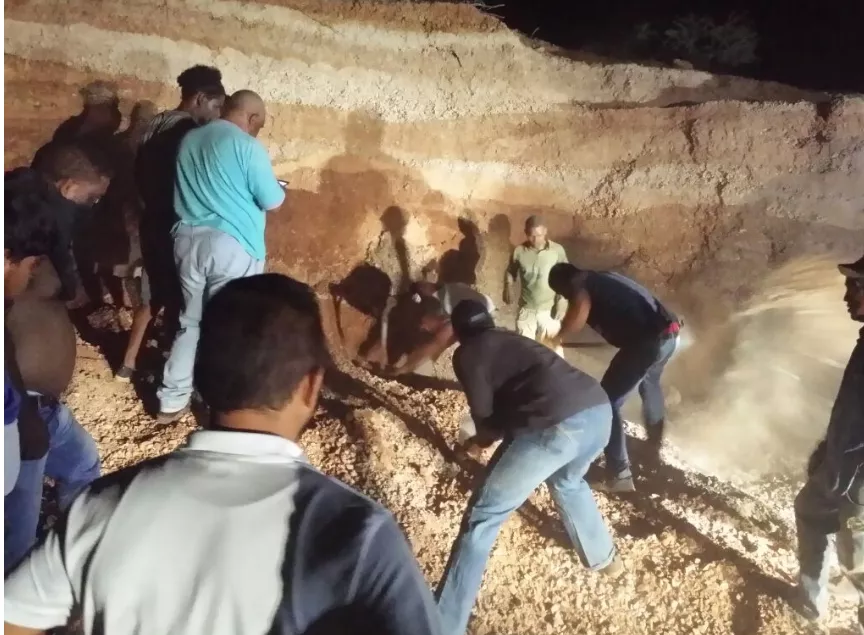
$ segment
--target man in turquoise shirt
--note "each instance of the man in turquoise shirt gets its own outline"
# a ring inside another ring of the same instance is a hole
[[[177,162],[174,202],[179,221],[174,230],[174,254],[184,299],[184,309],[180,317],[180,328],[166,365],[162,385],[158,392],[160,410],[157,421],[162,424],[173,423],[188,410],[193,387],[192,375],[203,306],[212,295],[233,279],[262,273],[264,265],[266,212],[277,210],[284,202],[285,192],[276,178],[265,147],[256,138],[267,118],[263,100],[252,91],[242,90],[229,97],[224,106],[222,118],[188,133],[180,146]]]

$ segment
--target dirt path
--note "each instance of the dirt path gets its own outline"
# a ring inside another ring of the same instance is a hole
[[[762,483],[740,488],[690,471],[666,449],[664,464],[643,467],[640,493],[628,499],[597,496],[602,511],[612,526],[628,572],[614,583],[583,571],[570,551],[548,494],[543,488],[503,528],[490,561],[471,630],[476,635],[525,635],[529,633],[790,635],[805,632],[782,600],[795,569],[794,534],[790,525],[792,487],[788,484]],[[471,481],[480,465],[459,458],[452,450],[465,399],[441,381],[418,379],[411,385],[382,380],[352,366],[332,375],[316,418],[301,440],[312,464],[362,490],[391,509],[405,529],[431,585],[438,581],[457,530]],[[99,443],[106,472],[173,450],[196,425],[192,416],[177,426],[156,432],[138,397],[154,388],[146,379],[137,387],[114,383],[101,350],[81,342],[76,379],[68,397],[69,405]],[[832,605],[834,634],[851,633],[852,610],[848,600]],[[641,454],[638,441],[632,441],[637,462]]]

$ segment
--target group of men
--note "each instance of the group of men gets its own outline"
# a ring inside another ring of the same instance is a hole
[[[194,387],[212,415],[207,429],[193,433],[179,451],[100,477],[96,445],[60,400],[74,370],[75,336],[63,300],[78,304],[77,277],[68,260],[75,217],[106,194],[112,171],[86,148],[113,121],[116,104],[90,104],[100,116],[90,120],[85,107],[77,141],[56,140],[41,150],[31,168],[7,174],[4,223],[6,322],[4,472],[6,539],[5,621],[9,633],[36,633],[65,624],[78,606],[86,632],[465,633],[498,528],[542,482],[547,482],[577,556],[587,568],[615,578],[625,568],[584,475],[605,449],[609,491],[634,491],[620,408],[638,386],[649,438],[659,450],[665,419],[660,376],[676,349],[681,321],[644,287],[617,273],[582,270],[568,263],[563,248],[548,239],[544,221],[532,216],[509,267],[505,302],[520,281],[517,333],[496,326],[492,299],[466,285],[414,284],[411,294],[435,306],[423,322],[434,343],[388,370],[401,375],[456,343],[453,371],[464,389],[475,429],[464,448],[498,446],[470,502],[436,595],[431,593],[396,521],[384,508],[308,465],[296,440],[313,414],[330,360],[315,292],[302,281],[263,272],[265,215],[281,206],[285,193],[257,136],[267,117],[262,99],[248,90],[226,97],[217,68],[193,67],[179,76],[182,104],[141,126],[134,165],[141,206],[139,228],[148,303],[136,316],[129,348],[137,349],[153,311],[174,302],[179,311],[179,327],[159,391],[161,424],[177,420],[188,408]],[[796,501],[801,569],[802,611],[817,619],[825,614],[829,535],[837,532],[846,549],[840,560],[857,586],[864,555],[864,475],[864,344],[859,340],[839,392],[826,439],[811,461],[810,478]],[[618,351],[600,382],[562,359],[562,341],[588,325]],[[58,482],[61,517],[33,550],[44,474]],[[864,322],[864,259],[840,268],[847,281],[846,301],[852,318]],[[135,355],[128,355],[120,377],[132,375]]]

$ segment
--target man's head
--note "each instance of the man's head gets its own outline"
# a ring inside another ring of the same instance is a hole
[[[525,226],[525,233],[529,244],[536,249],[541,249],[545,247],[547,243],[547,229],[542,218],[532,214],[526,221]]]
[[[180,109],[191,114],[194,120],[199,123],[204,123],[219,118],[226,94],[222,81],[222,74],[217,68],[201,65],[197,65],[183,71],[176,79],[181,89],[181,102]]]
[[[116,85],[101,80],[97,80],[87,84],[79,90],[83,103],[83,113],[89,125],[89,131],[104,131],[113,134],[120,125],[122,117],[119,107],[120,101]]]
[[[24,197],[7,197],[4,202],[4,298],[9,299],[15,298],[26,290],[31,279],[33,272],[40,260],[52,251],[58,238],[56,225],[53,220],[46,212],[40,201]]]
[[[271,273],[233,280],[206,304],[200,327],[200,336],[194,374],[196,387],[216,418],[215,422],[226,427],[267,431],[294,440],[315,411],[324,372],[331,362],[322,326],[318,302],[312,289],[307,285],[285,276]]]
[[[30,167],[54,185],[64,198],[81,206],[92,206],[104,195],[110,182],[110,168],[102,162],[95,161],[91,152],[87,151],[81,144],[51,142],[39,150]]]
[[[252,136],[256,138],[266,122],[266,108],[263,99],[255,92],[248,90],[241,90],[234,93],[227,99],[223,108],[222,118],[233,123]]]
[[[451,323],[457,338],[460,342],[470,338],[487,330],[495,328],[495,324],[494,319],[487,309],[482,303],[472,300],[463,300],[454,307],[451,317]]]
[[[846,292],[844,297],[849,313],[853,320],[864,322],[864,256],[854,263],[840,265],[839,270],[846,278]]]
[[[550,270],[548,281],[550,288],[558,295],[566,299],[570,298],[574,277],[581,272],[577,267],[569,263],[556,263]]]

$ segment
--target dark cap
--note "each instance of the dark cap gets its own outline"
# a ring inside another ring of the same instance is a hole
[[[863,257],[853,263],[839,265],[838,268],[841,273],[848,278],[859,280],[864,280],[864,257]]]
[[[481,332],[495,327],[495,323],[493,318],[484,304],[474,300],[463,300],[456,305],[453,310],[451,316],[451,324],[458,338],[462,339]]]

